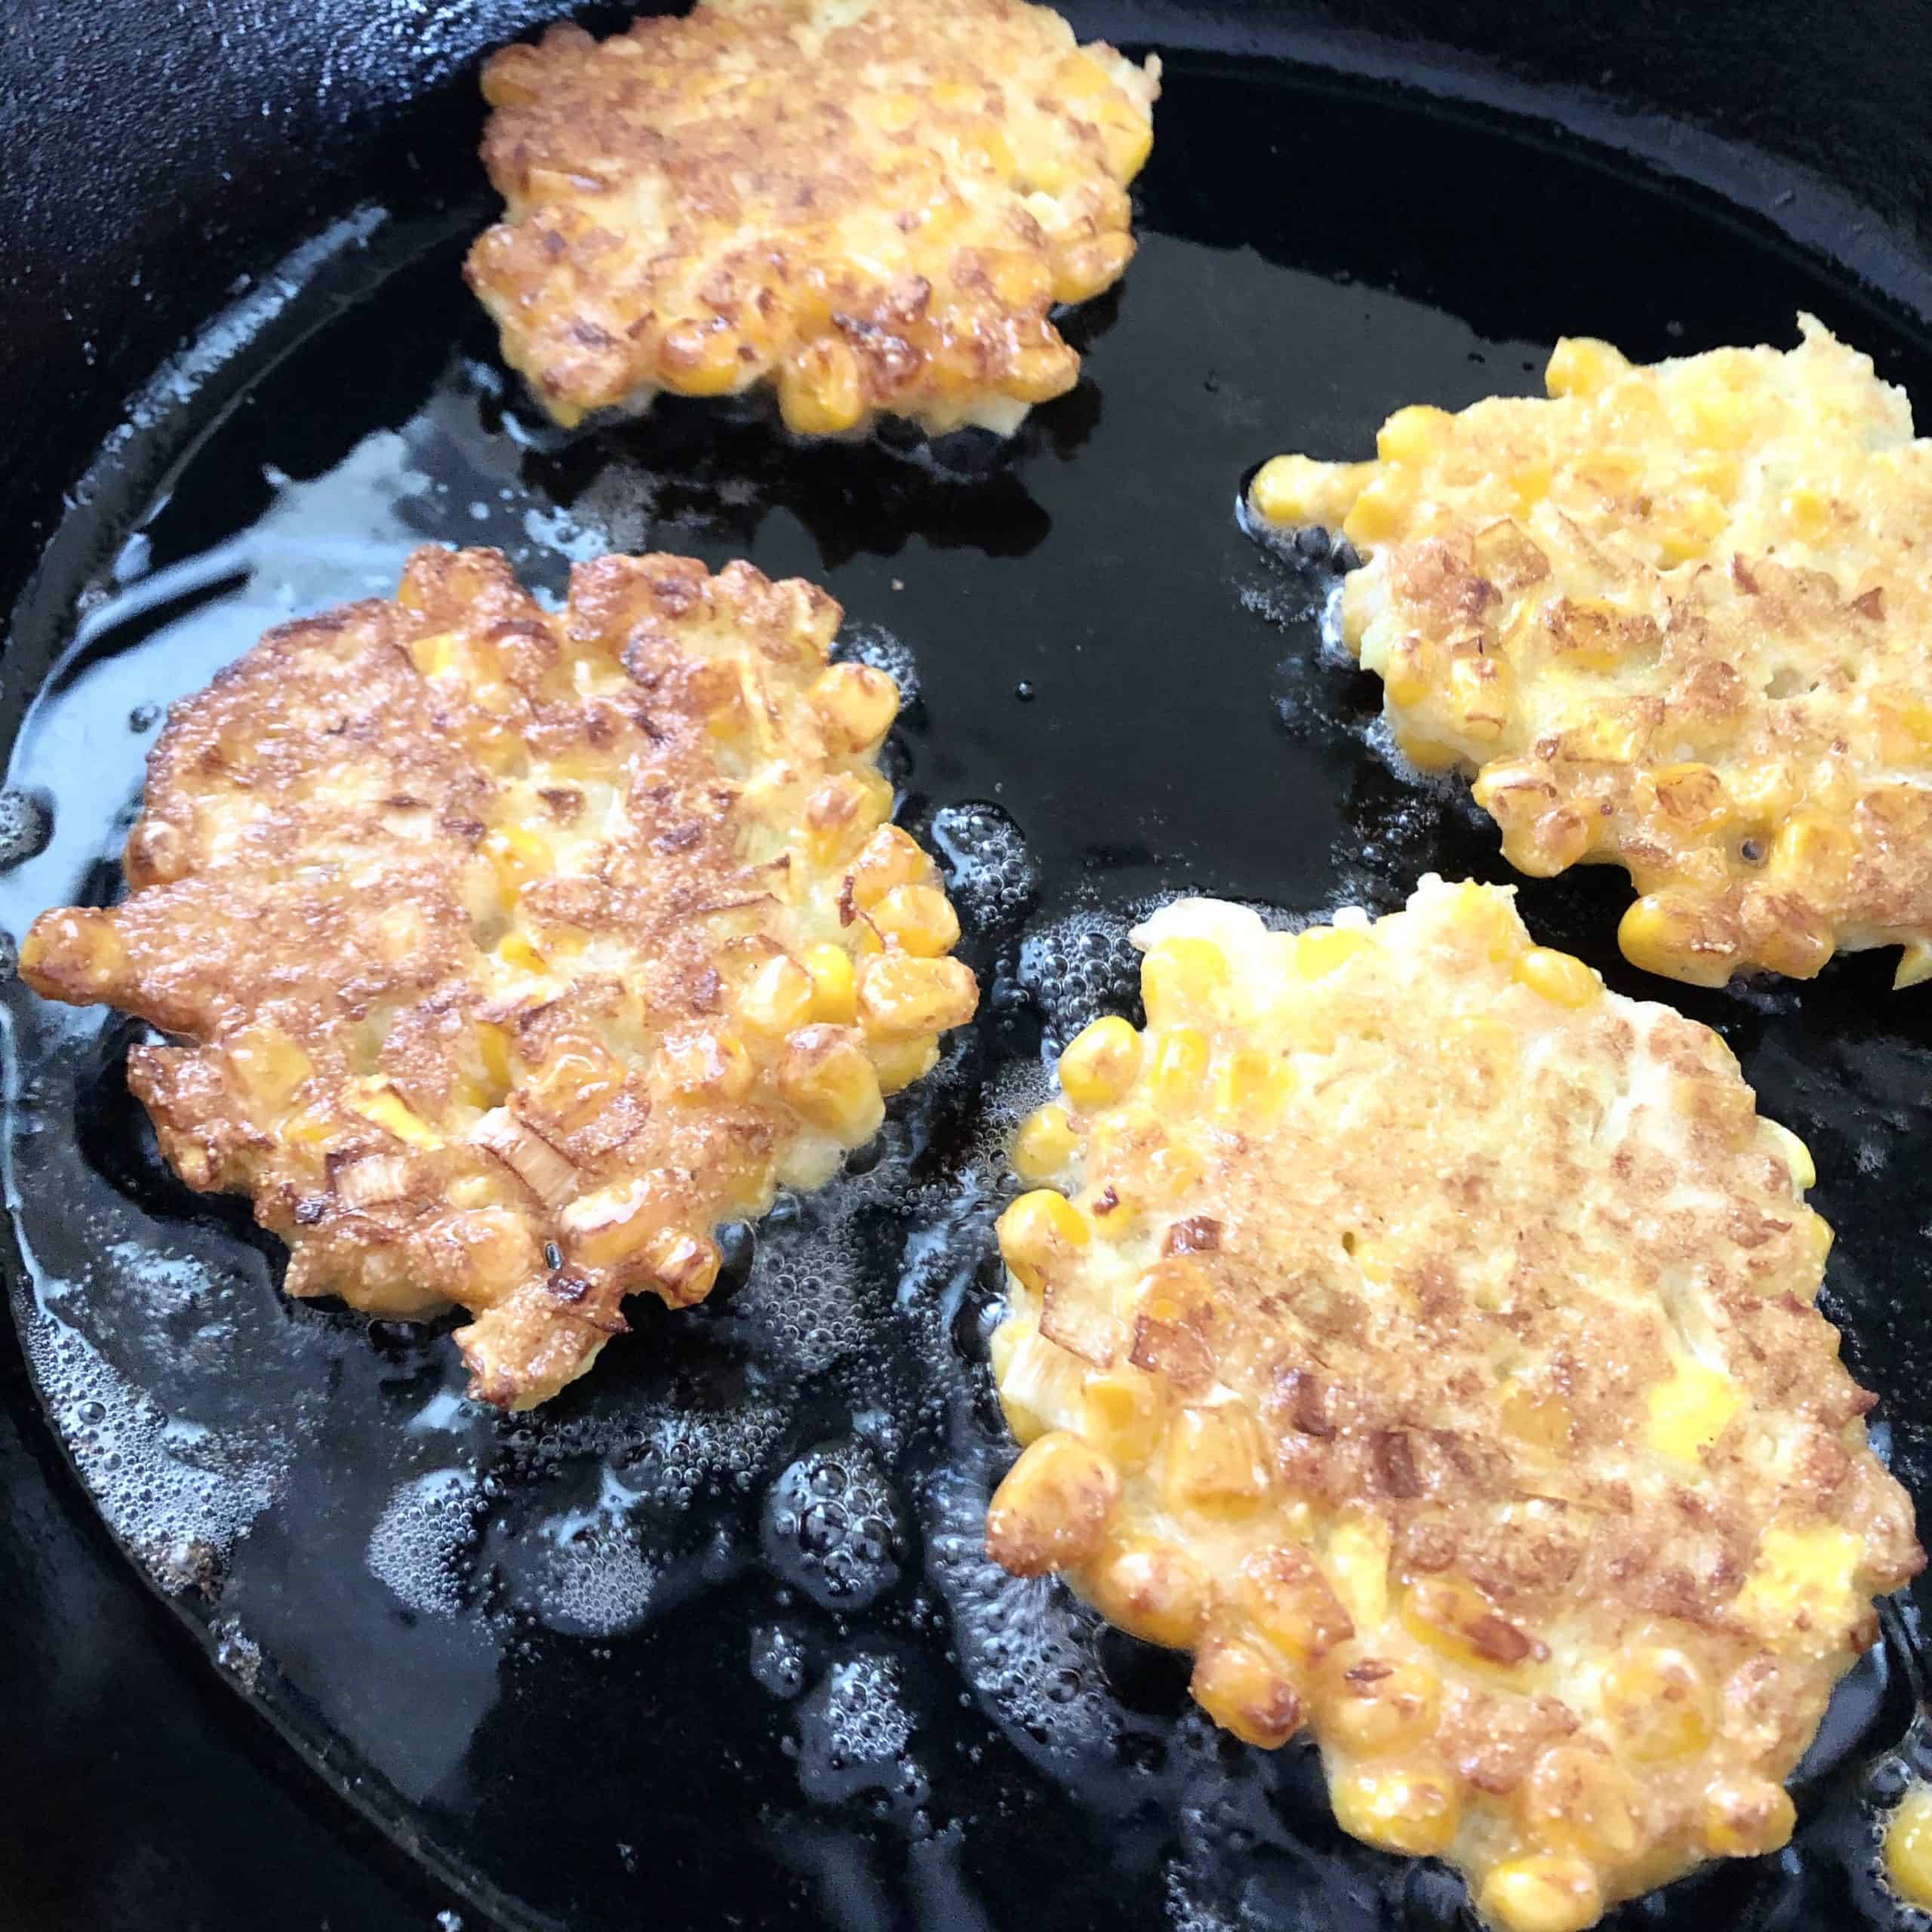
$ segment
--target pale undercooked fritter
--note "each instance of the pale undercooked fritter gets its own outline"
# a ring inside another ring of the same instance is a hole
[[[577,565],[564,608],[546,612],[494,551],[422,549],[410,559],[397,595],[281,626],[171,716],[151,755],[144,808],[128,838],[124,903],[43,914],[22,947],[22,974],[44,995],[134,1013],[180,1043],[134,1048],[128,1072],[171,1163],[192,1186],[251,1193],[259,1220],[290,1244],[289,1292],[337,1294],[372,1314],[418,1317],[460,1303],[475,1318],[457,1333],[477,1397],[515,1408],[538,1403],[589,1366],[635,1291],[683,1306],[706,1294],[720,1267],[714,1225],[764,1211],[777,1185],[816,1186],[879,1125],[882,1097],[932,1066],[938,1034],[971,1017],[974,975],[948,954],[959,929],[928,858],[888,819],[893,793],[874,756],[898,708],[897,687],[876,669],[826,660],[841,612],[816,586],[660,555]]]
[[[1613,996],[1580,961],[1531,945],[1506,891],[1429,878],[1401,913],[1282,934],[1234,906],[1183,900],[1140,931],[1146,1030],[1108,1018],[1078,1036],[1060,1061],[1063,1096],[1020,1128],[1013,1159],[1030,1182],[999,1224],[1011,1298],[992,1353],[1005,1412],[1026,1447],[992,1500],[989,1547],[1019,1574],[1063,1571],[1105,1617],[1140,1637],[1194,1652],[1192,1694],[1220,1724],[1268,1747],[1308,1727],[1320,1743],[1340,1822],[1373,1844],[1446,1858],[1467,1876],[1481,1915],[1506,1932],[1577,1932],[1614,1902],[1705,1860],[1781,1845],[1793,1817],[1783,1789],[1839,1677],[1875,1635],[1872,1601],[1920,1567],[1909,1500],[1866,1444],[1866,1397],[1838,1361],[1838,1335],[1814,1306],[1829,1232],[1801,1199],[1812,1164],[1795,1137],[1764,1119],[1720,1038],[1667,1008]]]
[[[1374,462],[1337,465],[1278,457],[1257,474],[1250,503],[1265,524],[1339,525],[1367,559],[1344,586],[1342,632],[1364,665],[1379,673],[1397,744],[1420,766],[1474,769],[1476,799],[1497,822],[1512,864],[1540,876],[1586,860],[1623,864],[1641,894],[1619,928],[1624,953],[1646,969],[1704,985],[1755,968],[1808,977],[1838,950],[1902,945],[1899,986],[1932,977],[1932,443],[1915,439],[1907,399],[1808,316],[1796,350],[1725,349],[1638,368],[1598,341],[1560,342],[1547,371],[1550,400],[1489,398],[1456,415],[1420,405],[1398,411],[1382,428]]]
[[[1010,432],[1031,406],[1073,386],[1079,359],[1049,319],[1053,303],[1084,302],[1115,281],[1133,254],[1127,187],[1149,153],[1158,62],[1138,67],[1101,43],[1083,48],[1057,14],[1017,0],[703,0],[688,17],[648,18],[601,43],[571,25],[496,54],[483,74],[491,113],[482,152],[506,214],[474,245],[468,279],[501,328],[504,356],[566,426],[605,406],[642,408],[658,390],[709,397],[773,383],[786,423],[807,435],[853,431],[878,411],[912,419],[934,432],[974,423]]]

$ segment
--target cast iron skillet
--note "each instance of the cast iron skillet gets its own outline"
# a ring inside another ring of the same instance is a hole
[[[196,685],[276,615],[384,586],[411,540],[497,541],[552,589],[574,553],[652,545],[815,576],[847,603],[854,643],[918,688],[896,746],[909,821],[946,854],[989,995],[982,1025],[892,1125],[871,1170],[737,1244],[731,1280],[697,1315],[652,1321],[534,1423],[468,1414],[443,1340],[278,1299],[273,1246],[171,1181],[119,1083],[127,1029],[8,995],[11,1289],[0,1510],[1,1899],[21,1927],[620,1924],[1453,1924],[1460,1891],[1440,1871],[1377,1858],[1334,1832],[1305,1749],[1257,1758],[1192,1718],[1172,1663],[1106,1634],[1046,1587],[1000,1588],[977,1558],[977,1512],[1004,1453],[983,1369],[999,1132],[1051,1041],[1100,1006],[1131,1007],[1123,924],[1151,896],[1193,887],[1303,915],[1349,897],[1386,909],[1427,869],[1503,879],[1492,832],[1454,799],[1405,785],[1364,741],[1375,688],[1315,660],[1312,615],[1334,575],[1321,549],[1263,555],[1232,515],[1244,472],[1278,447],[1355,454],[1392,405],[1529,387],[1556,333],[1601,331],[1644,358],[1731,340],[1789,341],[1795,309],[1812,307],[1932,408],[1931,191],[1917,128],[1932,20],[1914,7],[1552,10],[1075,8],[1078,25],[1168,58],[1155,158],[1140,191],[1146,246],[1123,290],[1077,320],[1088,378],[1008,450],[789,449],[764,423],[668,407],[642,426],[559,439],[504,386],[454,268],[488,205],[475,172],[474,57],[540,17],[530,5],[266,5],[201,15],[122,1],[14,8],[0,48],[8,188],[0,571],[16,605],[0,699],[12,762],[0,924],[118,884],[112,861],[159,702]],[[1534,929],[1724,1030],[1773,1113],[1812,1143],[1839,1243],[1827,1297],[1901,1475],[1928,1488],[1923,1268],[1932,1006],[1885,995],[1881,961],[1841,961],[1815,985],[1701,995],[1641,980],[1607,944],[1622,881],[1595,875],[1523,888]],[[1918,1607],[1903,1601],[1807,1761],[1793,1852],[1678,1887],[1629,1922],[1795,1927],[1891,1918],[1872,1871],[1869,1817],[1918,1757]]]

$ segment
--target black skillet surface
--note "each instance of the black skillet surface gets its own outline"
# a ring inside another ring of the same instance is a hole
[[[814,575],[846,603],[851,639],[918,688],[899,738],[906,819],[946,854],[989,997],[978,1031],[893,1121],[876,1163],[742,1241],[731,1282],[694,1315],[652,1319],[534,1420],[469,1411],[445,1340],[276,1297],[277,1257],[239,1208],[198,1201],[168,1177],[120,1081],[126,1029],[8,994],[16,1314],[44,1417],[20,1414],[43,1480],[9,1453],[19,1643],[5,1894],[32,1926],[268,1924],[284,1832],[299,1922],[401,1924],[431,1910],[367,1831],[315,1805],[213,1680],[222,1672],[371,1820],[463,1895],[465,1916],[513,1926],[712,1923],[1430,1925],[1456,1922],[1454,1882],[1352,1845],[1328,1823],[1310,1753],[1251,1754],[1195,1719],[1172,1662],[1109,1635],[1049,1588],[1001,1583],[977,1556],[977,1514],[1004,1454],[983,1369],[999,1136],[1054,1038],[1131,992],[1123,924],[1148,897],[1188,888],[1255,899],[1298,917],[1350,898],[1386,909],[1426,869],[1505,878],[1491,832],[1460,802],[1398,779],[1364,740],[1375,688],[1315,659],[1324,561],[1263,555],[1233,518],[1241,475],[1278,447],[1353,454],[1396,403],[1529,388],[1560,330],[1604,332],[1640,357],[1791,335],[1792,311],[1811,307],[1932,408],[1932,355],[1909,260],[1863,291],[1752,219],[1535,122],[1429,105],[1394,88],[1175,48],[1142,198],[1146,246],[1124,288],[1078,320],[1088,374],[1004,455],[949,473],[904,451],[789,448],[764,426],[669,406],[642,425],[565,441],[505,389],[454,266],[485,205],[411,192],[406,218],[338,224],[206,340],[201,376],[166,389],[63,525],[17,613],[5,692],[14,784],[51,810],[51,842],[0,881],[0,925],[73,894],[106,895],[158,703],[196,687],[276,617],[387,587],[411,541],[491,541],[553,589],[574,554],[654,546]],[[1607,943],[1622,881],[1602,875],[1524,887],[1532,928],[1723,1029],[1771,1112],[1811,1142],[1839,1241],[1827,1288],[1855,1372],[1881,1395],[1895,1466],[1923,1499],[1932,1477],[1920,1254],[1932,1203],[1918,1143],[1932,1109],[1932,1013],[1870,958],[1841,962],[1817,985],[1703,995],[1641,980]],[[1807,1764],[1793,1853],[1677,1887],[1631,1922],[1795,1927],[1893,1916],[1872,1875],[1869,1811],[1913,1752],[1917,1607],[1902,1602]],[[86,1506],[51,1444],[58,1435],[113,1531],[216,1660],[198,1680],[97,1641],[132,1615],[62,1515]],[[1810,184],[1741,172],[1730,186],[1800,225],[1829,212]],[[1843,256],[1883,264],[1883,234],[1820,228]],[[82,1760],[112,1733],[147,1777]],[[1725,157],[1690,146],[1678,158],[1718,179]],[[82,1607],[67,1629],[43,1577]]]

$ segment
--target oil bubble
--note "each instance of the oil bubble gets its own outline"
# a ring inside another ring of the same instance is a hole
[[[982,931],[1009,922],[1023,914],[1038,893],[1038,872],[1020,829],[1002,808],[986,801],[971,801],[946,805],[934,815],[931,833],[945,861],[947,890],[968,929]]]
[[[0,872],[14,867],[36,856],[45,849],[53,832],[53,816],[51,806],[38,795],[16,786],[0,789]]]
[[[1016,977],[1041,1014],[1042,1055],[1053,1058],[1091,1021],[1106,1014],[1120,1014],[1139,1025],[1143,1017],[1139,995],[1140,960],[1128,935],[1137,919],[1134,912],[1094,909],[1075,912],[1030,933],[1022,940]]]
[[[773,1696],[788,1700],[797,1696],[804,1686],[806,1663],[803,1645],[795,1635],[777,1626],[755,1626],[751,1632],[751,1671],[755,1681]]]
[[[848,1436],[820,1443],[787,1466],[768,1494],[762,1519],[762,1540],[767,1558],[776,1573],[824,1608],[850,1612],[872,1604],[897,1582],[906,1543],[906,1527],[902,1506],[872,1451],[862,1441]]]
[[[903,1789],[918,1774],[903,1758],[912,1733],[912,1722],[902,1700],[897,1671],[891,1660],[869,1653],[834,1664],[800,1710],[798,1764],[801,1784],[808,1798],[818,1803],[835,1803],[863,1791]]]
[[[475,1521],[482,1492],[475,1476],[466,1469],[448,1469],[432,1472],[403,1483],[392,1496],[371,1531],[365,1558],[370,1569],[408,1608],[425,1615],[454,1616],[463,1605],[466,1554],[472,1545]]]

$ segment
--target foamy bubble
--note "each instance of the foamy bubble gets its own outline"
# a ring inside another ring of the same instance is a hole
[[[1092,909],[1070,912],[1028,934],[1021,943],[1016,977],[1036,1006],[1041,1018],[1043,1055],[1054,1057],[1089,1023],[1106,1014],[1120,1014],[1140,1024],[1139,958],[1128,936],[1136,918],[1134,912]]]
[[[806,1665],[804,1647],[796,1636],[777,1626],[754,1626],[750,1634],[750,1669],[755,1681],[772,1695],[787,1700],[797,1696],[804,1686]]]
[[[548,1627],[565,1635],[609,1636],[641,1624],[648,1613],[660,1574],[640,1546],[635,1528],[623,1517],[601,1510],[563,1512],[543,1520],[525,1533],[513,1593],[516,1602]]]
[[[53,817],[51,805],[35,794],[15,786],[0,789],[0,872],[17,866],[45,850],[52,835]]]
[[[897,1669],[891,1660],[868,1653],[833,1665],[800,1710],[798,1764],[801,1786],[809,1800],[833,1804],[866,1789],[895,1790],[915,1801],[924,1781],[906,1755],[914,1727],[901,1698]]]
[[[945,861],[947,889],[968,928],[980,932],[1014,920],[1023,914],[1038,891],[1038,871],[1019,827],[1000,806],[984,801],[947,804],[934,815],[931,835]]]
[[[482,1490],[474,1473],[459,1468],[432,1472],[400,1484],[385,1506],[371,1534],[365,1558],[371,1570],[408,1607],[422,1615],[453,1616],[462,1607],[466,1554],[472,1543]]]
[[[768,1495],[762,1519],[763,1543],[768,1559],[777,1573],[824,1607],[850,1613],[865,1607],[897,1583],[906,1539],[906,1521],[897,1497],[869,1446],[855,1437],[845,1437],[818,1444],[784,1469]]]

